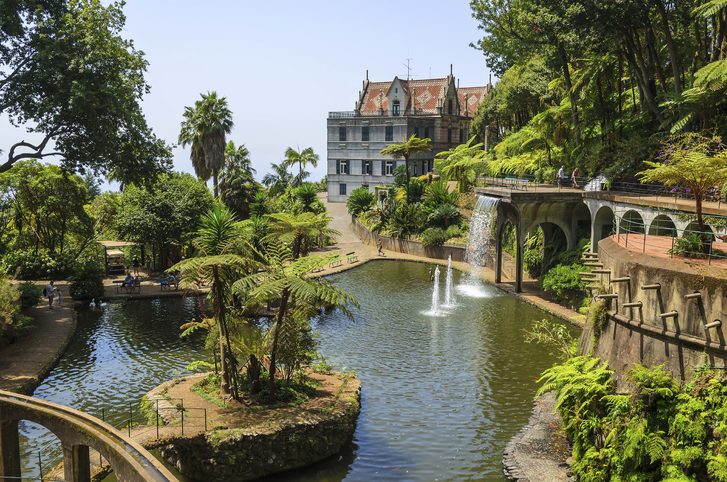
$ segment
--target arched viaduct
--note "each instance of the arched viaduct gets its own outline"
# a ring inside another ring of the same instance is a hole
[[[75,409],[27,396],[0,390],[0,480],[21,479],[21,466],[18,427],[18,421],[27,420],[40,424],[56,435],[60,440],[63,448],[64,466],[64,480],[68,482],[90,482],[90,473],[89,448],[96,450],[103,458],[107,460],[114,471],[117,479],[122,482],[177,482],[176,478],[164,466],[139,444],[126,437],[113,427],[98,419]]]
[[[503,239],[506,225],[510,223],[515,228],[516,246],[516,291],[522,291],[523,273],[523,244],[527,235],[542,226],[546,244],[559,229],[565,239],[568,249],[573,249],[581,236],[590,233],[591,252],[597,252],[599,241],[611,235],[626,232],[679,237],[686,231],[696,230],[694,212],[666,209],[662,207],[625,201],[610,193],[580,191],[573,189],[532,191],[509,189],[500,187],[476,188],[477,194],[498,198],[496,227],[494,235],[495,245],[495,282],[501,282]],[[707,222],[707,228],[717,235],[727,234],[727,226],[711,226]],[[709,215],[727,216],[727,208],[717,212],[705,212]]]

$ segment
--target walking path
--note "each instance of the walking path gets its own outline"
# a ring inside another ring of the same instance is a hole
[[[329,214],[333,219],[329,226],[340,233],[334,246],[326,252],[340,252],[341,256],[353,251],[357,254],[359,261],[350,264],[344,255],[342,265],[334,268],[327,268],[318,274],[323,276],[348,270],[372,260],[402,260],[447,265],[447,260],[429,258],[393,251],[385,251],[385,256],[379,256],[375,246],[366,244],[361,241],[353,230],[351,224],[351,216],[347,213],[346,203],[329,203],[326,197],[321,198]],[[481,278],[485,281],[490,283],[553,315],[580,326],[585,323],[585,316],[544,298],[542,292],[536,283],[524,283],[523,293],[516,293],[514,283],[495,283],[495,273],[491,268],[481,269]],[[471,267],[468,263],[460,262],[452,262],[454,268],[462,272],[470,272]]]
[[[33,318],[33,329],[15,342],[0,349],[0,389],[26,394],[30,395],[41,381],[53,367],[65,350],[75,330],[76,322],[72,305],[56,306],[51,310],[45,305],[38,305],[30,310],[28,314]]]

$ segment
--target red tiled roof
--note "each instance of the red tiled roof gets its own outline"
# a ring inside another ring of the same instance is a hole
[[[481,87],[465,87],[457,89],[457,93],[460,106],[460,115],[466,115],[473,117],[482,101],[487,94],[488,89],[485,85]]]
[[[444,78],[405,80],[398,79],[408,97],[408,104],[405,108],[405,112],[409,113],[414,106],[417,112],[436,112],[439,102],[444,96],[450,79]],[[387,95],[394,80],[385,82],[370,82],[365,91],[360,107],[360,113],[374,115],[378,114],[380,109],[387,111],[389,107]],[[473,116],[487,91],[487,87],[468,87],[457,89],[460,106],[460,114],[464,116],[466,111],[469,116]],[[465,110],[464,98],[466,94],[468,106]],[[412,105],[412,96],[414,96],[414,105]]]

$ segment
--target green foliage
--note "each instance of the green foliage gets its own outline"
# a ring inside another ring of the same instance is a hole
[[[385,228],[383,232],[394,237],[404,238],[417,233],[424,223],[424,214],[420,204],[415,204],[399,203],[388,219]]]
[[[44,251],[35,252],[31,249],[16,249],[6,254],[2,261],[3,266],[3,270],[17,279],[54,279],[65,278],[69,273],[71,269],[71,260],[66,256],[53,256]]]
[[[0,35],[0,72],[0,112],[8,116],[11,123],[37,133],[37,142],[19,142],[8,147],[6,163],[0,164],[1,173],[21,159],[58,156],[64,169],[72,172],[87,169],[125,182],[142,181],[171,166],[171,153],[165,143],[155,137],[145,121],[140,103],[149,88],[143,78],[148,63],[130,40],[120,37],[125,25],[122,2],[105,2],[82,0],[69,2],[12,2],[3,4],[3,19],[15,17],[23,27],[10,35]],[[24,11],[19,17],[13,11]]]
[[[283,165],[286,169],[298,165],[298,172],[293,179],[293,184],[297,186],[301,185],[310,174],[309,172],[305,171],[305,167],[309,165],[313,167],[317,167],[319,157],[310,146],[300,151],[297,151],[288,146],[285,152],[285,160],[283,161]]]
[[[262,188],[253,178],[255,171],[251,166],[249,152],[244,145],[236,146],[233,141],[229,141],[225,148],[225,163],[219,177],[219,192],[221,201],[241,220],[249,218],[251,214],[251,205]]]
[[[37,305],[41,297],[43,289],[31,282],[24,282],[16,286],[19,292],[19,297],[21,309],[27,309]]]
[[[18,302],[21,295],[19,289],[11,283],[5,278],[0,276],[0,337],[4,341],[11,341],[16,337],[22,334],[30,328],[31,324],[31,319],[23,315],[20,311],[21,306]]]
[[[700,235],[696,233],[686,233],[680,238],[675,238],[673,248],[669,249],[668,253],[676,255],[694,258],[698,258],[704,256],[703,252],[703,244]]]
[[[585,284],[580,277],[579,272],[584,271],[584,267],[579,264],[573,264],[571,265],[558,265],[547,272],[542,281],[542,286],[545,291],[552,293],[557,301],[562,303],[566,303],[570,306],[574,306],[578,304],[579,300],[584,294]]]
[[[428,228],[422,233],[421,238],[422,245],[425,247],[434,247],[443,245],[449,238],[446,231],[444,229],[436,227],[431,227],[433,228]]]
[[[525,249],[523,253],[523,262],[524,268],[531,278],[536,279],[540,277],[542,273],[542,263],[543,259],[542,254],[539,249],[530,248],[532,249]]]
[[[665,480],[723,480],[727,465],[724,455],[723,433],[727,425],[727,406],[723,403],[727,391],[727,381],[723,373],[706,369],[700,371],[689,385],[682,386],[661,367],[649,368],[639,365],[633,366],[628,375],[634,391],[630,394],[616,393],[612,372],[599,359],[585,356],[572,358],[546,371],[541,378],[542,386],[539,393],[554,390],[557,398],[557,407],[563,419],[564,428],[573,448],[574,463],[573,468],[578,480],[634,480],[652,481]]]
[[[598,300],[598,301],[591,303],[587,317],[587,323],[591,328],[592,332],[591,349],[594,352],[600,339],[602,332],[605,327],[608,320],[608,306],[605,300]]]
[[[103,272],[100,266],[92,261],[78,267],[71,280],[69,289],[71,297],[75,300],[101,299],[104,295],[103,276]]]
[[[563,361],[575,355],[577,350],[576,340],[567,327],[562,323],[552,322],[546,319],[543,319],[535,322],[531,328],[525,331],[525,343],[531,343],[542,344],[549,350],[550,354],[557,357]]]
[[[436,226],[446,228],[458,224],[462,217],[462,216],[456,205],[450,204],[439,204],[429,215],[427,219],[427,223],[432,226]]]
[[[120,207],[116,223],[116,230],[122,239],[150,244],[156,256],[155,264],[159,267],[166,267],[169,259],[179,258],[182,247],[190,243],[200,222],[201,216],[211,208],[213,199],[204,183],[187,174],[173,173],[163,175],[147,186],[128,185],[120,197]]]
[[[347,200],[347,208],[350,215],[357,216],[369,210],[375,204],[375,198],[373,192],[372,194],[366,186],[352,190]]]
[[[314,206],[318,200],[317,196],[318,192],[314,184],[310,183],[304,183],[294,189],[294,194],[298,203],[300,203],[304,212],[315,212]]]

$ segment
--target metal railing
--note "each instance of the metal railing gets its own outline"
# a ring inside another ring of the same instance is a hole
[[[574,186],[572,177],[555,179],[551,182],[547,182],[533,175],[528,174],[522,175],[499,174],[495,176],[483,176],[478,178],[476,183],[477,187],[492,187],[503,188],[515,192],[523,192],[530,191],[534,192],[573,189],[583,190],[584,188],[592,179],[589,177],[578,176]]]
[[[707,264],[711,265],[713,261],[727,260],[727,235],[717,235],[712,231],[701,231],[690,229],[677,229],[670,220],[655,219],[649,226],[642,222],[627,218],[615,216],[616,230],[612,235],[618,244],[630,250],[661,255],[665,254],[672,258],[684,258],[692,260],[706,260]],[[699,244],[699,249],[692,249],[688,236],[692,239],[692,244]]]

